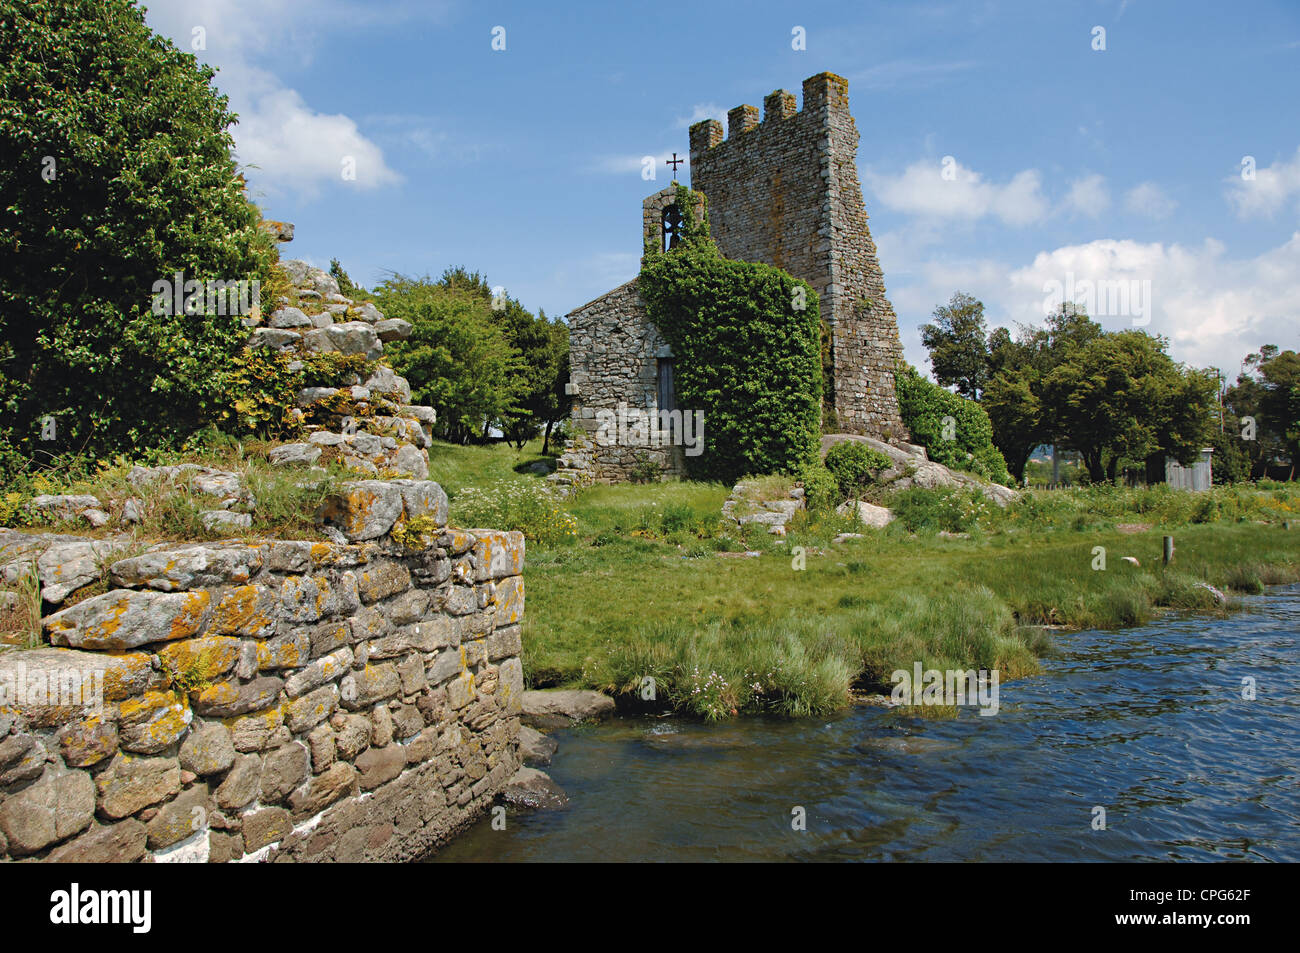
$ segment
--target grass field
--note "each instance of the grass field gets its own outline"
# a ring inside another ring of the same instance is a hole
[[[562,505],[576,526],[572,537],[545,546],[530,541],[526,568],[525,665],[530,684],[592,687],[630,695],[651,676],[660,702],[710,718],[763,710],[798,714],[831,710],[847,704],[850,687],[885,685],[891,672],[920,661],[925,668],[999,668],[1003,679],[1031,674],[1051,645],[1041,626],[1109,627],[1141,623],[1165,608],[1224,612],[1201,583],[1256,593],[1263,585],[1300,579],[1300,535],[1281,526],[1300,501],[1300,488],[1226,488],[1211,495],[1105,488],[1032,495],[1006,512],[945,499],[931,500],[932,521],[918,502],[916,534],[900,524],[834,545],[830,538],[855,526],[843,518],[798,516],[784,542],[763,532],[725,531],[717,517],[729,487],[684,482],[594,487]],[[496,483],[542,484],[527,468],[539,458],[535,449],[437,447],[432,450],[431,478],[446,481],[457,515],[457,490]],[[1178,551],[1170,568],[1161,567],[1162,535],[1173,533]],[[947,523],[969,531],[968,537],[939,535],[935,527]],[[1105,569],[1097,569],[1097,546],[1105,549]],[[1139,568],[1121,561],[1123,555],[1139,558]]]
[[[634,701],[647,677],[654,679],[656,704],[714,719],[742,712],[813,713],[847,705],[852,687],[885,688],[894,670],[996,668],[1004,680],[1032,673],[1052,646],[1042,626],[1111,627],[1141,623],[1164,609],[1226,611],[1200,582],[1231,591],[1259,592],[1263,585],[1300,579],[1300,532],[1283,528],[1300,516],[1300,485],[1284,484],[1216,488],[1208,493],[1104,487],[1029,493],[1003,511],[974,493],[908,490],[884,500],[899,516],[886,530],[869,530],[835,514],[797,514],[785,539],[720,521],[729,486],[684,482],[589,487],[572,500],[554,499],[534,465],[546,461],[538,441],[524,447],[433,445],[429,477],[449,491],[453,524],[524,530],[529,537],[525,570],[524,663],[530,685],[595,687]],[[312,515],[323,496],[349,475],[332,471],[312,480],[266,464],[263,447],[251,444],[188,460],[242,470],[259,503],[249,535],[318,536]],[[205,538],[198,516],[201,504],[183,493],[143,490],[129,485],[129,463],[119,460],[73,478],[41,478],[25,492],[94,492],[108,510],[119,510],[128,495],[143,496],[142,538]],[[19,591],[4,618],[31,629],[32,600]],[[1178,551],[1170,568],[1161,567],[1161,536],[1174,534]],[[785,492],[774,477],[760,482],[769,493]],[[861,531],[861,538],[831,542],[846,531]]]

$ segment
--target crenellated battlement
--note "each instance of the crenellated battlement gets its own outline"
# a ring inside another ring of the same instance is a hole
[[[690,149],[692,156],[741,137],[745,133],[806,114],[816,121],[828,121],[830,111],[848,114],[848,80],[833,73],[823,72],[805,80],[802,85],[804,109],[799,110],[795,95],[781,88],[764,97],[761,122],[759,110],[752,105],[742,104],[728,111],[728,124],[725,133],[721,123],[714,119],[705,120],[690,126]]]
[[[834,371],[828,401],[844,430],[884,437],[905,435],[893,393],[892,369],[902,355],[894,313],[886,296],[883,278],[869,230],[855,163],[859,134],[849,108],[847,79],[825,71],[803,81],[801,109],[792,93],[779,88],[763,98],[763,111],[746,103],[729,110],[727,129],[711,118],[690,128],[691,187],[707,196],[712,236],[725,257],[771,264],[809,282],[820,295],[823,319],[831,332]]]

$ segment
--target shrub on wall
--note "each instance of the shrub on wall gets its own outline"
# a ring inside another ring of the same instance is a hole
[[[896,370],[895,382],[901,417],[916,443],[925,445],[929,458],[952,469],[964,470],[998,483],[1011,484],[1003,456],[992,443],[992,428],[988,415],[978,403],[959,396],[925,379],[909,364]]]
[[[212,419],[217,403],[216,384],[248,337],[238,314],[153,314],[156,281],[186,281],[268,279],[275,254],[273,240],[258,228],[258,212],[247,200],[231,154],[227,100],[209,83],[215,73],[149,29],[139,8],[129,0],[0,0],[0,262],[0,438],[28,457],[172,445]]]
[[[683,215],[683,240],[667,253],[648,248],[640,279],[640,291],[650,318],[672,347],[677,405],[684,410],[705,412],[704,453],[686,459],[692,477],[730,481],[744,475],[797,471],[817,455],[821,420],[822,371],[820,314],[817,294],[805,283],[772,266],[724,259],[708,236],[706,220],[696,221],[693,193],[679,185],[678,206]]]

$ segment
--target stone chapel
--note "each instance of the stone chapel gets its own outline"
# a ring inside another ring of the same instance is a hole
[[[692,192],[706,196],[711,236],[725,257],[769,264],[807,281],[819,294],[823,324],[829,330],[831,371],[823,404],[833,413],[838,431],[891,440],[907,440],[894,391],[893,370],[903,356],[895,314],[888,299],[867,219],[855,161],[859,135],[848,106],[848,80],[828,72],[804,80],[802,110],[792,94],[780,89],[765,98],[763,114],[749,104],[730,109],[725,139],[722,124],[712,118],[690,127],[690,172]],[[573,434],[554,479],[560,483],[622,480],[648,459],[670,474],[684,473],[683,447],[635,441],[597,440],[598,420],[624,407],[647,411],[650,419],[676,408],[671,349],[649,320],[635,278],[569,313]],[[680,219],[675,183],[643,200],[642,235],[648,246],[669,247]]]

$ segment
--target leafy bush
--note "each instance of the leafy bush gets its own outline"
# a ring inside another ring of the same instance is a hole
[[[849,441],[836,444],[828,450],[824,462],[826,469],[832,474],[843,498],[860,495],[861,491],[874,480],[876,474],[890,467],[892,461],[887,455],[863,443]]]
[[[296,393],[300,385],[300,375],[289,369],[291,358],[286,354],[246,349],[233,359],[230,365],[215,376],[216,401],[214,415],[216,424],[227,433],[243,436],[279,437],[287,434],[287,413],[295,404]]]
[[[200,313],[154,314],[155,282],[176,280],[267,280],[276,255],[271,237],[258,228],[259,213],[246,199],[231,153],[227,99],[209,84],[214,72],[151,31],[131,0],[0,0],[0,210],[0,438],[26,454],[172,446],[210,419],[220,401],[220,377],[248,338],[239,316]],[[42,439],[41,420],[53,418],[55,439]]]
[[[1001,452],[994,446],[992,428],[988,415],[978,403],[961,397],[927,380],[908,364],[896,370],[895,381],[901,417],[916,442],[925,446],[931,459],[950,468],[968,471],[994,482],[1010,485],[1011,479]],[[945,432],[945,417],[952,417],[951,427]]]
[[[730,482],[743,475],[796,471],[816,454],[820,434],[822,383],[821,338],[818,297],[808,284],[768,265],[724,259],[707,235],[707,222],[694,220],[694,194],[679,186],[678,207],[683,212],[685,239],[668,253],[648,248],[639,286],[651,320],[672,346],[678,406],[704,412],[707,429],[704,453],[685,459],[693,477]]]
[[[891,497],[889,505],[899,525],[911,532],[927,531],[968,532],[995,518],[995,506],[976,489],[948,489],[942,490],[913,487],[897,492]]]
[[[808,464],[799,471],[799,477],[804,489],[806,507],[813,512],[832,510],[842,499],[836,477],[823,464]]]
[[[532,481],[499,480],[483,488],[467,487],[458,494],[452,505],[452,516],[459,525],[522,531],[529,540],[544,545],[555,545],[572,541],[576,536],[576,520],[563,510],[558,499],[549,488]]]

